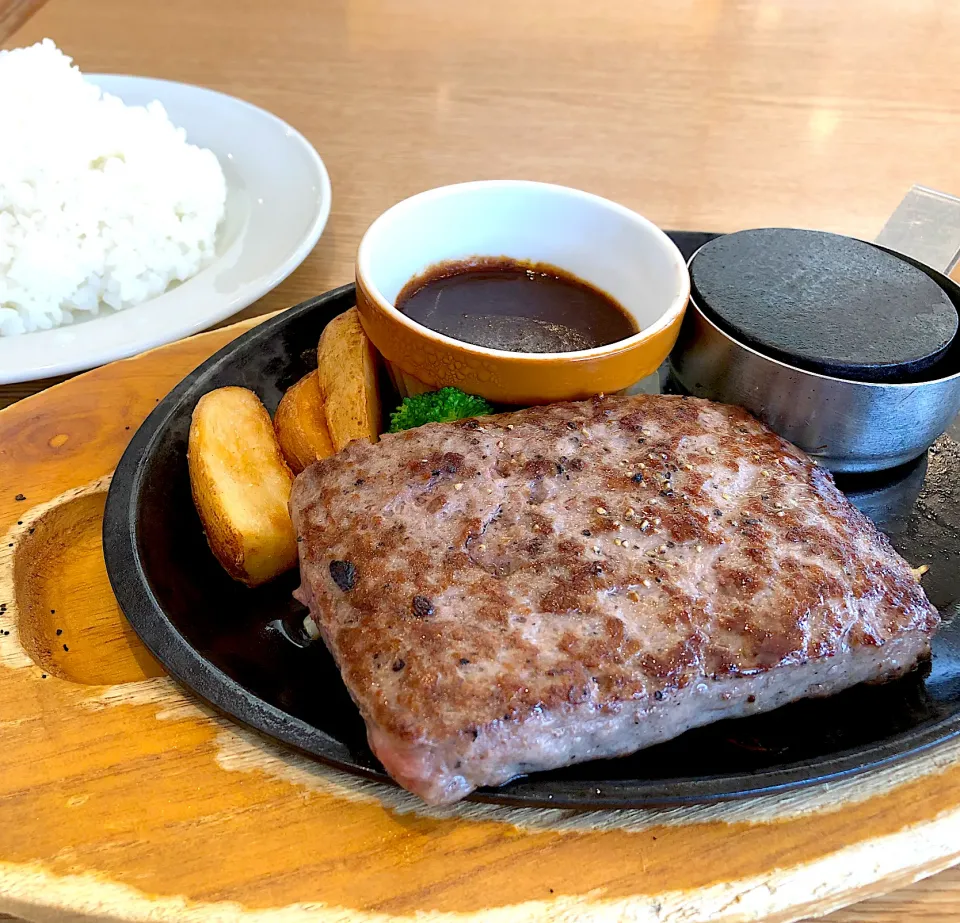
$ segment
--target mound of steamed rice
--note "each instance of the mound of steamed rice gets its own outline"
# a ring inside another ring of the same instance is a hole
[[[0,337],[48,329],[112,309],[127,308],[163,293],[173,282],[188,280],[214,258],[216,230],[224,215],[227,184],[214,153],[187,143],[184,131],[173,125],[159,101],[144,107],[128,106],[86,81],[49,39],[28,48],[0,52]]]

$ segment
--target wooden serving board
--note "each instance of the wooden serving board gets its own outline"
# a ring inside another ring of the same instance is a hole
[[[900,886],[960,861],[960,742],[945,744],[906,763],[837,783],[736,804],[655,810],[582,813],[475,805],[431,809],[397,789],[354,779],[282,748],[211,713],[170,681],[127,626],[109,589],[100,546],[101,517],[110,475],[134,430],[166,392],[205,357],[256,322],[204,334],[81,376],[0,411],[0,911],[33,920],[74,919],[213,921],[492,921],[788,921],[828,910]]]

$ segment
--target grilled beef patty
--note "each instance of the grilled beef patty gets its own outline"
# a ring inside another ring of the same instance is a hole
[[[765,711],[806,696],[826,696],[857,683],[897,678],[929,655],[929,637],[940,621],[916,579],[882,534],[836,490],[831,475],[741,409],[690,398],[644,395],[559,404],[386,435],[378,445],[359,442],[307,469],[295,482],[290,506],[301,545],[302,601],[307,604],[367,725],[370,746],[394,779],[432,804],[457,801],[479,786],[501,784],[520,774],[633,752],[716,720]]]

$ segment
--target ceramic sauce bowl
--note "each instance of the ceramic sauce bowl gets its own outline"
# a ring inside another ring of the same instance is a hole
[[[526,181],[482,181],[442,187],[410,197],[387,210],[369,227],[360,244],[356,264],[357,305],[365,331],[386,360],[390,373],[402,396],[451,385],[497,403],[523,405],[584,398],[600,392],[611,393],[627,388],[657,369],[675,344],[689,296],[689,275],[681,252],[659,228],[632,210],[592,194],[560,186]],[[604,346],[570,352],[522,353],[471,345],[431,330],[398,311],[394,303],[406,283],[437,264],[479,257],[501,257],[556,266],[610,295],[632,316],[640,332]]]

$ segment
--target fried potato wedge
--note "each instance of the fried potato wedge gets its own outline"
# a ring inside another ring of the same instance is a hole
[[[194,409],[188,443],[188,462],[192,493],[211,549],[220,563],[233,578],[250,586],[259,586],[295,566],[298,559],[296,537],[287,507],[294,477],[281,452],[269,414],[253,392],[240,387],[224,387],[204,395]]]
[[[319,388],[317,372],[312,372],[288,389],[281,400],[274,416],[274,428],[283,456],[292,470],[296,475],[315,461],[334,455],[334,449],[327,423]]]
[[[354,308],[334,318],[323,330],[318,349],[318,380],[328,428],[335,450],[339,451],[356,438],[376,442],[380,431],[381,409],[378,390],[376,356],[375,350],[362,328],[357,310]]]

